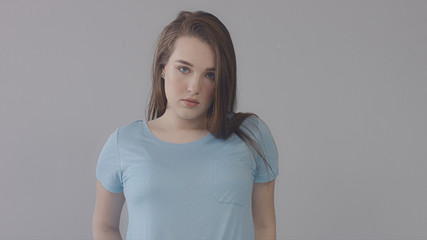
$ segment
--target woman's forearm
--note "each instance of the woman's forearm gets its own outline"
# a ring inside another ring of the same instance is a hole
[[[254,231],[255,229],[255,240],[276,240],[276,228],[274,224],[273,226],[265,227],[259,227],[255,226]]]
[[[116,230],[106,230],[94,229],[93,232],[93,240],[122,240],[121,236],[120,231]]]

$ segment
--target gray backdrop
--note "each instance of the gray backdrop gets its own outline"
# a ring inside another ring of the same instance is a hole
[[[182,1],[1,1],[0,6],[0,124],[0,193],[0,239],[90,239],[96,187],[95,169],[99,153],[107,138],[117,127],[144,118],[150,83],[150,70],[155,41],[162,28],[175,18],[179,10],[206,10],[218,16],[230,30],[238,56],[239,110],[256,112],[271,128],[279,150],[280,175],[276,182],[277,239],[304,239],[315,240],[338,239],[427,239],[427,1],[247,1],[243,0],[211,1],[192,0]],[[127,223],[127,212],[124,206],[121,229],[124,237]]]

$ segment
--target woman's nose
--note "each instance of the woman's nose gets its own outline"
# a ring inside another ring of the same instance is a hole
[[[188,85],[188,86],[187,90],[192,94],[199,94],[202,88],[202,82],[200,78],[195,76],[193,77],[192,77]]]

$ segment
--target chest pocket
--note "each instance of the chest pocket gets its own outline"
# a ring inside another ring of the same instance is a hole
[[[214,183],[213,196],[216,202],[223,204],[233,204],[242,207],[251,203],[251,199],[253,183],[253,171],[251,161],[251,155],[234,153],[229,156],[217,158],[213,160],[213,175]]]

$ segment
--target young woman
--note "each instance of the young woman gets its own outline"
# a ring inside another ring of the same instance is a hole
[[[274,204],[274,184],[278,171],[277,149],[270,131],[263,121],[251,113],[235,113],[236,83],[236,60],[233,46],[228,30],[214,15],[200,11],[192,13],[183,11],[163,31],[159,37],[153,63],[153,77],[151,97],[148,110],[148,121],[138,120],[116,129],[109,137],[100,154],[96,170],[97,182],[96,202],[93,218],[93,239],[121,239],[119,229],[120,213],[126,199],[129,217],[127,239],[176,239],[183,240],[202,239],[263,240],[276,238],[276,228]]]

